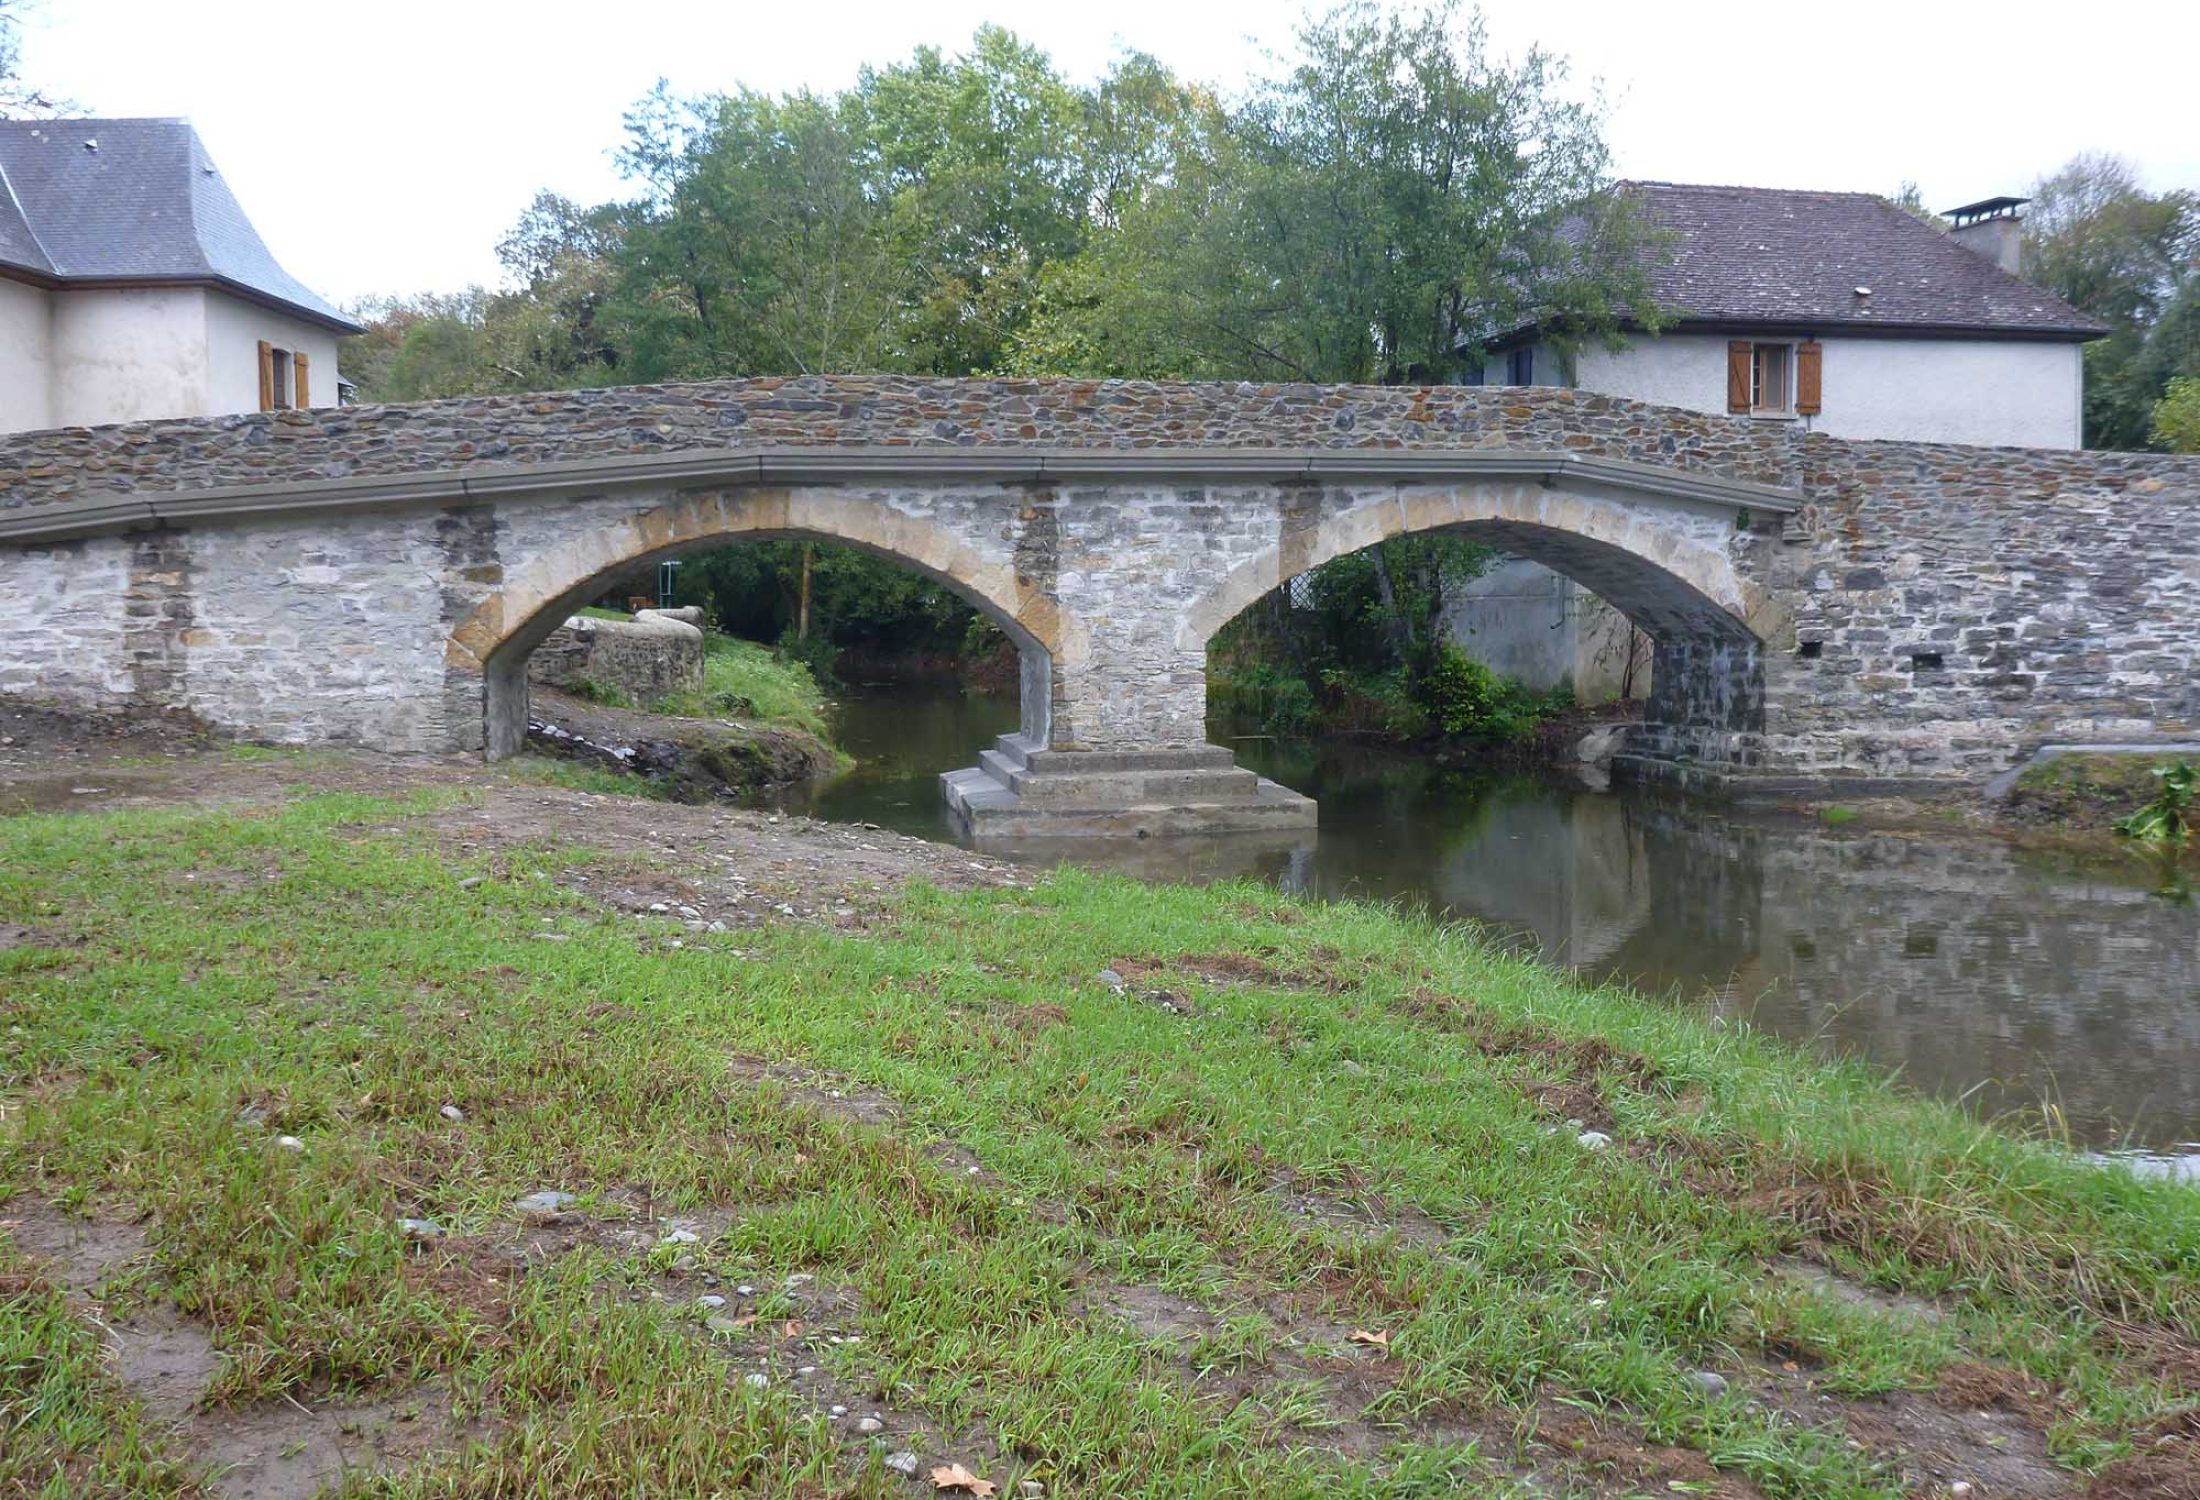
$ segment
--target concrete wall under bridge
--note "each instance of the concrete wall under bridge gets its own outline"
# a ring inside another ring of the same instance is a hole
[[[2190,733],[2200,618],[2200,462],[2151,456],[1856,443],[1571,391],[804,378],[654,387],[47,431],[0,440],[0,613],[20,624],[0,649],[0,693],[72,706],[179,708],[225,730],[267,741],[510,754],[524,734],[527,654],[610,574],[735,539],[798,536],[843,542],[903,562],[959,593],[1003,626],[1024,656],[1022,728],[945,787],[958,811],[988,832],[1082,834],[1305,825],[1313,808],[1203,743],[1206,644],[1222,623],[1297,573],[1394,535],[1451,528],[1562,572],[1617,606],[1655,641],[1654,695],[1628,749],[1636,769],[1727,778],[1834,773],[1943,778],[1999,770],[2039,741]]]

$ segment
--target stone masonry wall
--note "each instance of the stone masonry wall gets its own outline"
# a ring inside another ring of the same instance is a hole
[[[470,467],[770,445],[828,448],[853,444],[924,447],[1452,449],[1477,447],[1585,453],[1776,484],[1793,482],[1797,457],[1782,431],[1747,419],[1686,412],[1572,390],[1061,381],[934,380],[883,376],[744,380],[252,414],[29,432],[0,437],[0,513],[133,492],[463,470]]]
[[[1809,506],[1789,525],[1808,539],[1773,550],[1768,581],[1793,607],[1793,636],[1767,641],[1768,759],[1787,770],[1972,775],[2010,765],[2018,751],[2049,741],[2187,736],[2200,724],[2200,457],[1809,439],[1799,443]]]
[[[543,589],[475,646],[553,627],[606,568],[738,535],[827,535],[913,562],[1012,625],[1025,654],[1026,729],[1063,749],[1185,744],[1200,736],[1207,632],[1283,577],[1389,534],[1450,524],[1559,569],[1619,605],[1657,640],[1659,695],[1636,750],[1748,770],[1968,776],[2003,767],[2042,741],[2193,734],[2200,712],[2200,458],[1850,442],[1741,418],[1676,411],[1575,391],[880,379],[725,382],[67,429],[0,438],[0,517],[148,493],[361,475],[411,475],[616,454],[856,443],[916,447],[1507,449],[1591,454],[1801,489],[1805,510],[1787,519],[1641,496],[1583,495],[1538,508],[1531,486],[1139,482],[1000,485],[927,481],[770,492],[641,489],[231,522],[0,548],[0,618],[18,625],[0,654],[0,693],[90,706],[171,705],[263,739],[441,750],[483,743],[483,664],[454,635],[531,579]]]
[[[674,694],[700,690],[704,681],[705,640],[698,609],[679,611],[640,610],[632,620],[607,620],[584,616],[570,617],[533,650],[526,665],[529,682],[559,687],[610,690],[632,705],[647,708]]]

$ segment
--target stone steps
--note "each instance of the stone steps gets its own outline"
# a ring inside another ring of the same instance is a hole
[[[1312,801],[1236,765],[1228,749],[1211,745],[1151,751],[1085,752],[1044,749],[1009,734],[980,756],[979,766],[942,775],[943,796],[961,829],[979,838],[1169,836],[1275,829],[1313,829],[1317,809]]]

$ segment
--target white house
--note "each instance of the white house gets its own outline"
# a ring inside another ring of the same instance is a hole
[[[2070,448],[2082,444],[2083,345],[2109,330],[2017,274],[2022,198],[1994,198],[1951,211],[1945,230],[1872,194],[1633,182],[1620,185],[1657,231],[1648,279],[1665,320],[1655,336],[1634,327],[1627,347],[1564,353],[1547,328],[1533,322],[1498,333],[1470,383],[1567,386],[1692,409],[1798,424],[1839,437]],[[1466,651],[1541,688],[1569,680],[1583,701],[1648,692],[1647,646],[1601,599],[1531,563],[1515,560],[1466,585],[1446,606],[1446,631]]]
[[[2106,327],[2017,276],[2020,198],[1995,198],[1952,211],[1945,230],[1873,194],[1631,182],[1620,184],[1659,234],[1650,290],[1668,319],[1658,335],[1637,334],[1622,350],[1585,349],[1568,360],[1536,323],[1504,331],[1489,343],[1486,383],[1563,385],[1694,409],[1795,422],[1835,436],[2067,448],[2081,445],[2082,344],[2107,334]]]
[[[0,431],[337,404],[337,340],[361,327],[287,274],[265,247],[188,122],[175,119],[0,120]]]

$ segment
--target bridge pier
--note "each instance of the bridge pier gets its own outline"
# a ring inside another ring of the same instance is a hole
[[[943,774],[942,792],[959,831],[979,841],[1053,837],[1154,837],[1313,829],[1318,810],[1315,801],[1236,765],[1229,749],[1215,745],[1139,750],[1056,750],[1018,735],[1002,735],[994,748],[981,753],[979,766]]]
[[[1312,829],[1317,815],[1313,800],[1237,766],[1229,749],[1204,742],[1206,695],[1204,654],[1179,651],[1149,618],[1142,632],[1126,620],[1105,632],[1097,650],[1089,636],[1054,653],[1034,644],[1022,652],[1020,728],[980,754],[978,765],[941,775],[942,794],[958,831],[978,841],[1065,837],[1150,837]]]

